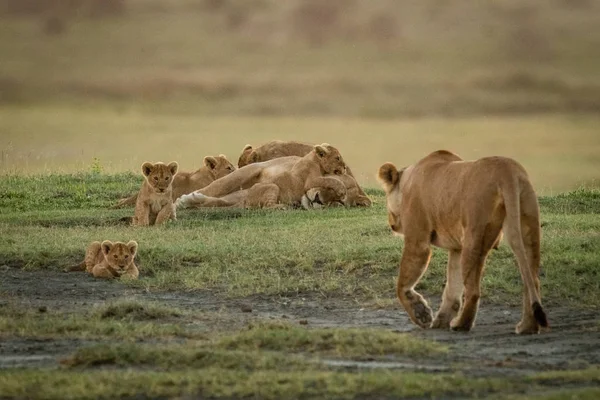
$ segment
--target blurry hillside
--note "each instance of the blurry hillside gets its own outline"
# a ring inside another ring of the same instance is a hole
[[[158,108],[162,111],[192,112],[200,114],[394,116],[509,114],[558,112],[600,112],[600,2],[593,0],[414,0],[410,1],[388,0],[0,0],[0,104],[56,103]]]

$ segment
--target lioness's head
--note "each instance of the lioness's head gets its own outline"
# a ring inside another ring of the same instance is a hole
[[[208,156],[204,158],[204,165],[210,170],[213,175],[215,180],[225,176],[229,174],[235,170],[235,166],[227,159],[225,155],[221,154],[216,157]]]
[[[246,165],[254,163],[259,161],[258,159],[258,155],[250,144],[249,144],[244,147],[244,148],[238,160],[238,168],[240,168]]]
[[[317,187],[307,190],[301,200],[301,204],[305,209],[316,208],[321,208],[327,206],[341,206],[345,205],[346,195],[347,193],[345,189],[342,191],[334,189],[330,187]]]
[[[392,230],[396,233],[401,234],[402,232],[402,228],[400,214],[402,196],[400,188],[400,180],[404,170],[398,171],[396,167],[391,163],[388,162],[382,165],[379,170],[377,177],[383,188],[386,194],[386,199],[388,214],[388,222]]]
[[[346,172],[346,166],[342,157],[339,151],[335,148],[327,143],[324,143],[320,145],[315,145],[313,150],[321,167],[322,172],[325,174],[331,174],[340,175]]]
[[[109,265],[118,275],[122,275],[133,262],[134,259],[137,252],[138,244],[137,242],[132,240],[127,243],[119,242],[112,242],[108,240],[104,240],[101,245],[102,252]]]
[[[178,168],[177,162],[172,162],[167,165],[161,162],[154,163],[146,162],[141,165],[142,172],[149,184],[156,192],[163,193],[169,188],[172,182],[173,178],[177,172]]]

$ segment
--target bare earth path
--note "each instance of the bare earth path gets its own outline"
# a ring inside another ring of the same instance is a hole
[[[183,309],[213,313],[214,317],[205,323],[201,320],[194,323],[194,329],[213,331],[223,329],[230,330],[243,327],[253,319],[285,319],[312,327],[373,327],[405,332],[447,344],[451,351],[435,361],[410,359],[370,360],[343,362],[331,360],[331,364],[349,368],[402,368],[427,371],[461,371],[468,374],[487,376],[502,376],[560,369],[570,369],[600,364],[600,314],[598,310],[561,307],[548,307],[551,330],[540,335],[530,336],[518,336],[513,333],[514,327],[520,316],[520,307],[492,305],[483,302],[474,331],[467,334],[444,331],[422,331],[409,322],[404,312],[397,307],[378,309],[363,306],[348,298],[294,295],[289,297],[271,296],[257,296],[241,299],[225,299],[209,291],[148,293],[144,290],[128,288],[118,283],[95,280],[81,273],[59,273],[52,271],[25,271],[4,267],[0,284],[0,306],[10,303],[44,311],[52,309],[64,312],[75,312],[105,301],[121,298],[148,300]],[[5,338],[0,344],[0,368],[43,366],[56,365],[57,360],[92,341],[65,339],[59,340],[49,339]]]

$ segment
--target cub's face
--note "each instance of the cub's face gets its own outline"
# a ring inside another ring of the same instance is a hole
[[[134,241],[130,241],[126,244],[122,242],[113,242],[106,240],[101,245],[102,251],[106,260],[109,265],[118,275],[122,275],[133,262],[137,252],[138,244]]]
[[[204,158],[204,162],[205,166],[211,170],[215,179],[218,179],[227,175],[234,171],[236,169],[234,165],[227,159],[225,155],[222,154],[216,157],[208,156]]]
[[[341,155],[338,150],[329,144],[324,143],[321,145],[316,145],[313,150],[317,156],[318,161],[324,174],[329,174],[340,175],[346,173],[346,166],[344,161]]]
[[[252,156],[257,154],[253,153],[253,149],[251,145],[246,145],[243,150],[238,160],[238,168],[241,168],[246,165],[250,164],[256,161],[252,161],[252,158],[257,158]]]
[[[172,162],[167,165],[161,162],[158,162],[154,164],[146,162],[142,166],[142,172],[150,186],[158,193],[163,193],[170,188],[173,178],[177,172],[178,168],[177,162]]]

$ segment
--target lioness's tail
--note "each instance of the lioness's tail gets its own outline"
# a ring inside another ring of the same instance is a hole
[[[534,318],[541,327],[548,327],[546,315],[541,305],[541,299],[539,288],[540,238],[539,208],[534,190],[529,181],[516,177],[502,186],[502,191],[506,212],[506,216],[503,227],[504,233],[511,248],[515,254],[521,275],[532,309]],[[523,226],[526,232],[521,231]]]
[[[117,204],[111,207],[111,209],[114,209],[121,208],[128,205],[135,205],[137,201],[138,194],[137,193],[129,197],[121,199]]]
[[[76,265],[71,266],[64,269],[64,272],[83,271],[87,270],[86,269],[86,266],[85,261],[82,261],[82,262]]]

